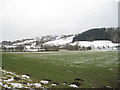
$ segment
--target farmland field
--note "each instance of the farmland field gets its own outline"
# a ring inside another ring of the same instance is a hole
[[[118,51],[60,51],[58,52],[15,52],[17,53],[4,52],[2,55],[2,64],[5,70],[16,72],[16,74],[21,75],[26,73],[31,75],[32,80],[34,81],[38,81],[38,82],[42,79],[49,79],[55,82],[58,82],[59,84],[57,87],[65,88],[66,87],[72,82],[74,82],[76,78],[78,78],[82,79],[82,81],[78,81],[81,85],[78,87],[83,88],[91,88],[93,87],[98,88],[102,88],[107,85],[114,88],[117,88],[118,70]],[[67,85],[63,85],[63,82],[67,82]]]

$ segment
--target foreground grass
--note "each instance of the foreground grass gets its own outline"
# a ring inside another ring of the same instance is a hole
[[[77,78],[84,80],[85,81],[79,81],[80,85],[80,88],[90,88],[92,87],[101,88],[108,85],[114,88],[118,87],[117,86],[118,72],[118,52],[116,51],[72,51],[70,52],[67,51],[63,52],[55,52],[37,53],[3,53],[2,56],[2,62],[4,69],[15,72],[18,74],[30,74],[32,79],[39,82],[42,79],[50,79],[55,82],[57,82],[59,83],[58,87],[68,87],[68,84],[75,81],[74,79]],[[67,82],[67,85],[62,85],[63,82]]]

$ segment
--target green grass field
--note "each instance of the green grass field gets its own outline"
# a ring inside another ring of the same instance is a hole
[[[93,87],[97,88],[101,88],[108,85],[114,88],[118,87],[117,86],[118,72],[118,52],[116,51],[62,51],[60,52],[42,52],[36,53],[28,52],[30,53],[25,52],[21,53],[3,53],[2,56],[2,62],[4,69],[10,71],[15,72],[20,75],[23,74],[30,74],[33,81],[38,81],[38,82],[42,79],[49,79],[53,81],[53,82],[57,82],[60,84],[56,87],[60,87],[63,88],[68,87],[68,84],[75,81],[74,79],[77,78],[84,80],[85,81],[79,81],[80,85],[80,88],[89,88]],[[67,85],[63,86],[65,85],[62,85],[63,82],[67,82]]]

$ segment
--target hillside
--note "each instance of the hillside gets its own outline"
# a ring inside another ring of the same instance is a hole
[[[120,36],[120,33],[118,33],[119,29],[120,28],[93,28],[95,29],[91,29],[80,34],[74,35],[63,35],[59,36],[55,35],[49,35],[33,38],[28,39],[24,39],[13,41],[2,41],[1,45],[9,46],[24,45],[31,45],[42,46],[40,45],[45,46],[43,45],[47,46],[45,45],[49,46],[47,45],[54,46],[63,46],[68,44],[73,43],[76,41],[87,41],[102,40],[108,40],[114,42],[112,43],[116,43],[120,42],[120,40],[119,42],[120,38],[117,37]]]
[[[82,33],[77,35],[73,38],[73,42],[78,41],[87,41],[100,40],[109,40],[116,43],[119,42],[120,42],[118,38],[118,34],[119,28],[94,28],[96,29],[91,29]]]
[[[64,45],[72,42],[74,35],[63,35],[59,36],[53,35],[46,35],[48,36],[43,36],[30,39],[25,39],[13,41],[2,41],[2,45],[8,45],[6,46],[15,45],[13,46],[18,45],[34,45],[32,44],[37,45],[56,45],[56,46],[60,45]]]
[[[73,39],[74,35],[64,35],[60,37],[59,37],[55,40],[46,42],[45,44],[44,42],[44,45],[57,46],[61,45],[65,45],[71,43]]]

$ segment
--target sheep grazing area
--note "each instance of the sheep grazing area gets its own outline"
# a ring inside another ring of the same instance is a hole
[[[41,87],[54,88],[117,88],[119,80],[118,79],[118,51],[61,51],[57,52],[6,52],[2,53],[2,69],[11,72],[15,72],[18,76],[26,75],[30,76],[30,80],[35,83],[42,85]],[[16,83],[21,81],[17,80]]]

